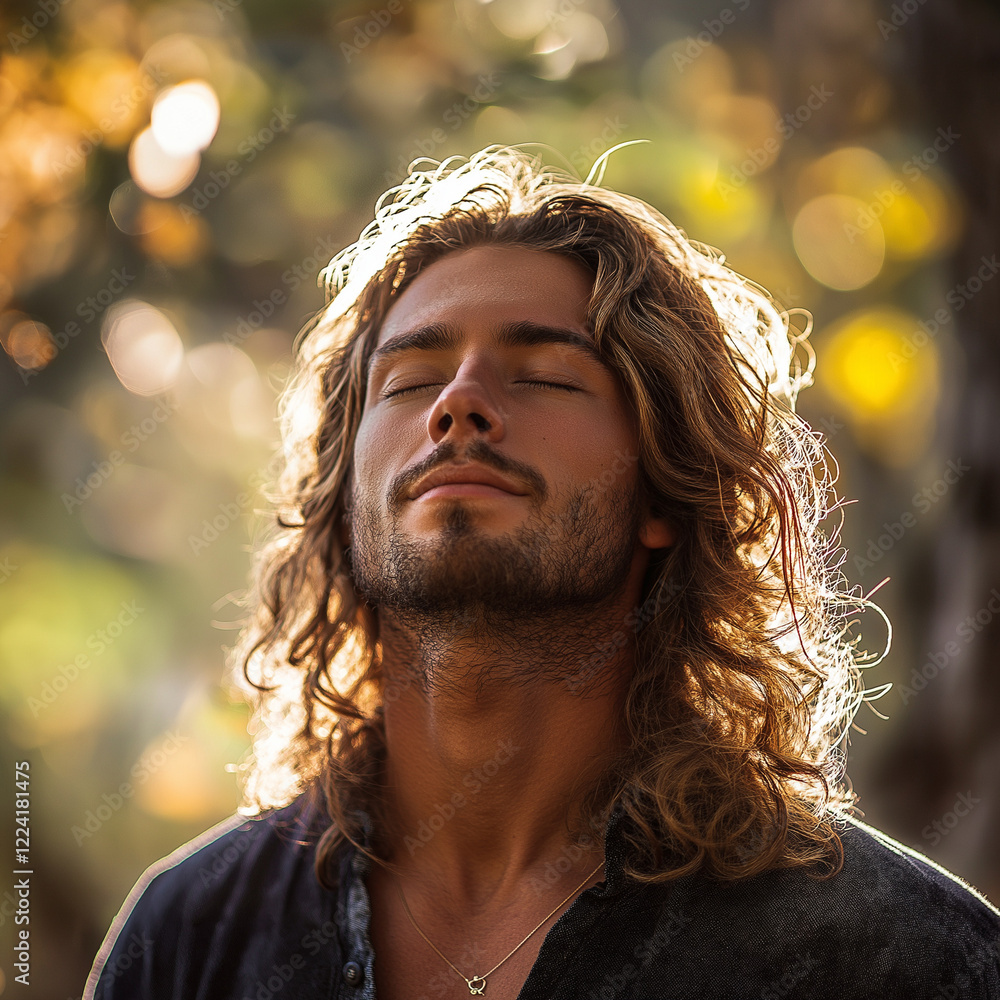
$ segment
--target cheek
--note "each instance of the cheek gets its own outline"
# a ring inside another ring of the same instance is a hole
[[[385,504],[388,483],[405,467],[407,461],[406,446],[410,432],[400,425],[400,421],[391,422],[370,416],[362,418],[355,440],[353,456],[354,480],[361,495],[374,495],[380,503]]]
[[[552,443],[561,442],[575,453],[573,463],[581,477],[585,479],[613,476],[619,483],[625,475],[634,475],[638,460],[638,446],[637,437],[619,415],[605,411],[589,423],[586,430],[582,432],[579,422],[573,422],[565,426],[550,427]]]

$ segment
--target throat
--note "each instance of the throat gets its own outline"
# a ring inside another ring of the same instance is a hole
[[[607,600],[591,604],[562,607],[558,612],[512,615],[476,602],[450,614],[415,612],[381,612],[380,638],[387,681],[396,690],[413,686],[427,694],[462,693],[476,698],[495,697],[510,686],[531,687],[546,684],[561,686],[571,696],[594,694],[621,680],[620,665],[634,654],[634,630],[628,629],[628,616],[615,601]]]

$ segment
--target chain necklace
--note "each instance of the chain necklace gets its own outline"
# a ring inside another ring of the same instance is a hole
[[[537,930],[573,896],[598,872],[605,862],[603,861],[563,900],[548,914],[498,963],[488,972],[467,977],[452,963],[446,958],[417,925],[407,904],[399,883],[393,880],[395,884],[407,916],[413,926],[421,936],[434,950],[467,984],[471,995],[483,995],[487,984],[485,979],[494,972],[524,945]]]

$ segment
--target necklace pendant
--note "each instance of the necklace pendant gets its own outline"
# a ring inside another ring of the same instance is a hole
[[[486,981],[484,977],[480,976],[474,976],[471,978],[466,980],[469,988],[470,995],[483,995],[486,987]]]

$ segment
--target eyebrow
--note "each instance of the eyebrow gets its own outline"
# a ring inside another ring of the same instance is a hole
[[[561,344],[582,352],[606,369],[607,364],[592,340],[582,333],[566,328],[558,327],[527,321],[502,323],[493,329],[494,344],[501,347],[529,347],[554,344]],[[458,329],[443,323],[433,323],[413,329],[392,338],[372,353],[368,365],[369,378],[374,367],[388,357],[413,350],[447,350],[455,347],[459,339]]]

